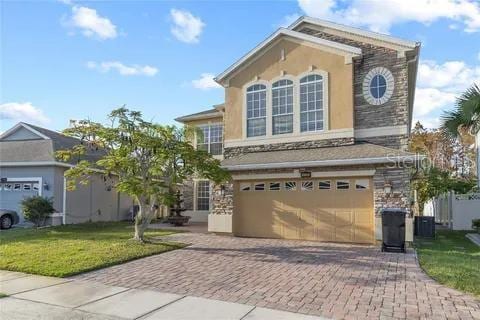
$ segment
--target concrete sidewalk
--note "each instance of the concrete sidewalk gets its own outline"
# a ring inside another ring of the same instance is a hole
[[[283,320],[318,320],[323,318],[257,307],[249,305],[147,290],[142,290],[111,286],[93,282],[31,275],[20,273],[0,270],[0,292],[10,296],[0,299],[0,319],[10,319],[14,320],[27,319],[87,319],[92,320],[115,319],[146,319],[150,320],[159,319],[165,320],[169,319],[184,320],[194,319],[223,320],[264,320],[268,319]]]

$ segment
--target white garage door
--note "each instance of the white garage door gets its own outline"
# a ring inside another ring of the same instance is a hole
[[[32,181],[18,181],[12,182],[0,183],[0,208],[13,210],[18,213],[20,218],[20,222],[23,222],[23,214],[21,208],[21,202],[24,198],[29,197],[34,195],[38,195],[39,186],[38,182]]]

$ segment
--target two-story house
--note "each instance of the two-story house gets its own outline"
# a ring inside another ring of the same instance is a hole
[[[410,130],[420,43],[307,17],[301,17],[287,28],[280,28],[220,74],[214,79],[225,88],[225,103],[212,109],[176,119],[181,122],[200,126],[205,134],[196,145],[218,155],[223,135],[223,155],[222,166],[231,172],[232,182],[213,188],[208,181],[196,180],[184,191],[191,209],[208,213],[209,231],[230,233],[240,236],[366,243],[373,243],[381,237],[380,210],[386,207],[399,207],[410,211],[411,200],[409,167],[416,161],[415,155],[406,151]]]

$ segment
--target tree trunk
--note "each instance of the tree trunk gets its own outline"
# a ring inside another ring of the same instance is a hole
[[[142,197],[137,199],[139,204],[139,210],[135,219],[135,233],[133,239],[140,242],[144,242],[144,233],[148,227],[153,216],[156,210],[153,205],[149,204],[146,199]]]

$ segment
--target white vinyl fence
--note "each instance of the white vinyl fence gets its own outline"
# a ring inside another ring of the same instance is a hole
[[[453,230],[472,230],[472,219],[480,219],[480,193],[466,194],[457,194],[449,193],[428,201],[425,205],[423,215],[428,216],[435,216],[435,222],[448,227]]]

